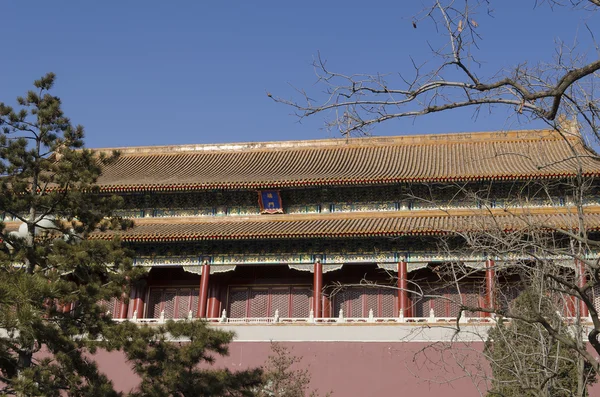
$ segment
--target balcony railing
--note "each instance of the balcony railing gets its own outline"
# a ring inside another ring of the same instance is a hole
[[[229,324],[296,324],[300,323],[309,324],[321,324],[360,323],[381,324],[385,323],[412,324],[429,324],[456,323],[458,319],[460,324],[488,324],[495,323],[497,319],[493,316],[489,317],[475,317],[461,316],[459,320],[458,317],[439,317],[435,315],[434,309],[431,309],[428,317],[375,317],[371,308],[368,317],[345,317],[343,310],[340,310],[337,317],[314,317],[312,309],[310,313],[309,317],[300,318],[280,317],[277,309],[273,317],[258,317],[228,318],[225,310],[223,310],[221,317],[205,319],[210,323]],[[115,321],[129,321],[142,324],[162,324],[166,322],[164,310],[158,318],[137,318],[137,313],[136,311],[131,319],[115,319]],[[194,320],[193,313],[190,311],[187,318],[172,319],[175,321]]]

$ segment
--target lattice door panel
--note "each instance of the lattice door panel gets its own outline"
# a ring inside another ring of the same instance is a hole
[[[308,318],[309,316],[312,303],[312,294],[310,289],[306,288],[292,287],[291,300],[292,313],[290,317],[297,318]]]
[[[160,317],[162,301],[162,295],[163,291],[159,289],[151,289],[150,291],[148,305],[147,303],[148,312],[146,318],[158,318]]]
[[[381,300],[381,311],[379,315],[381,317],[395,317],[395,309],[396,305],[397,295],[396,291],[392,289],[382,289],[380,294]]]
[[[193,311],[190,306],[191,300],[191,294],[190,296],[191,290],[189,289],[179,289],[177,292],[177,318],[183,319],[188,318],[190,310]]]
[[[379,289],[367,288],[364,291],[365,310],[363,314],[364,316],[368,316],[371,309],[374,317],[381,317],[380,311],[379,298]]]
[[[345,317],[351,317],[358,318],[365,317],[363,303],[363,288],[351,288],[346,291],[347,303],[347,310],[345,310]]]
[[[197,318],[198,313],[199,299],[199,289],[192,289],[191,292],[191,309],[193,318]]]
[[[289,317],[290,292],[290,288],[286,288],[282,289],[278,288],[273,288],[271,291],[271,305],[270,316],[274,316],[276,309],[280,317]]]
[[[452,290],[446,287],[436,286],[431,286],[427,288],[423,288],[423,296],[421,297],[415,294],[413,303],[415,310],[415,315],[418,317],[429,317],[432,308],[436,317],[453,317],[458,314],[461,300],[460,296],[456,290]]]
[[[593,288],[593,292],[592,290],[593,296],[593,303],[594,307],[598,312],[600,309],[600,285],[596,284]]]
[[[346,296],[345,291],[339,291],[332,296],[333,301],[332,304],[333,310],[332,317],[338,317],[341,309],[344,311],[344,315],[345,317],[347,311],[346,304]]]
[[[429,317],[431,307],[432,309],[433,300],[432,298],[423,296],[423,297],[415,295],[413,298],[413,306],[415,313],[414,313],[416,317]],[[434,310],[435,312],[435,307]]]
[[[432,286],[423,287],[423,297],[417,299],[415,303],[416,313],[417,317],[429,317],[432,308],[436,317],[444,317],[448,316],[447,311],[447,303],[445,297],[446,290],[440,286],[430,285]]]
[[[248,289],[244,288],[242,289],[231,289],[229,295],[228,307],[227,316],[231,318],[242,318],[247,317]]]
[[[163,303],[164,301],[162,311],[164,311],[164,319],[170,319],[174,318],[175,314],[175,308],[177,293],[175,290],[168,290],[164,292]]]
[[[372,308],[374,317],[395,317],[396,294],[396,290],[392,289],[363,287],[354,287],[342,290],[334,295],[332,305],[333,309],[332,316],[337,317],[341,308],[344,312],[344,317],[355,318],[367,318]]]
[[[249,308],[249,313],[248,317],[266,317],[269,315],[268,310],[269,297],[269,293],[268,289],[252,289],[250,293]]]
[[[483,303],[480,297],[482,297],[481,293],[481,289],[476,285],[465,285],[461,286],[462,302],[463,305],[471,307],[481,307]],[[469,317],[480,317],[481,312],[477,311],[466,311],[461,315]]]
[[[185,287],[176,289],[170,288],[151,288],[148,299],[145,305],[147,310],[146,318],[159,318],[163,311],[166,319],[170,319],[175,318],[184,319],[188,318],[190,310],[192,312],[192,316],[196,317],[197,313],[199,294],[198,288]]]
[[[112,314],[113,317],[115,317],[119,316],[121,309],[123,305],[124,304],[122,300],[115,297],[114,296],[111,300]]]
[[[111,317],[116,318],[119,314],[122,306],[122,302],[119,298],[114,297],[109,301],[103,300],[97,303],[101,306],[104,307],[104,312],[109,312]]]
[[[253,287],[233,288],[229,289],[228,310],[227,316],[231,318],[243,318],[270,317],[274,316],[277,309],[280,317],[285,317],[308,318],[310,311],[312,298],[312,294],[309,288],[305,287],[283,287]]]
[[[459,293],[457,289],[453,287],[448,287],[445,291],[444,295],[445,299],[446,309],[446,314],[440,315],[443,317],[456,317],[460,314],[460,309],[463,298]],[[437,311],[436,312],[436,316],[438,316]]]

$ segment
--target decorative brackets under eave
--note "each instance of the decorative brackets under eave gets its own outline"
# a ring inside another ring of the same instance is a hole
[[[288,264],[288,268],[300,271],[304,271],[314,273],[314,264]],[[341,269],[343,266],[343,264],[323,264],[322,267],[322,272],[325,273]]]
[[[429,262],[416,262],[412,263],[410,262],[408,263],[407,264],[407,270],[409,273],[426,267],[429,265]],[[387,271],[396,273],[398,270],[398,263],[377,263],[378,268],[383,269]]]
[[[236,265],[210,265],[210,274],[221,273],[233,271],[236,269]],[[203,265],[190,265],[188,266],[183,266],[183,270],[187,272],[196,274],[201,275],[202,273],[202,269]]]

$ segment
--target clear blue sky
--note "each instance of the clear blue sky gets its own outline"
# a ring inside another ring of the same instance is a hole
[[[430,56],[426,41],[436,39],[431,24],[412,29],[411,18],[427,1],[267,1],[81,1],[61,2],[20,0],[3,2],[0,35],[3,39],[0,55],[0,100],[10,104],[30,87],[33,80],[51,70],[58,75],[55,93],[62,98],[66,112],[73,122],[86,126],[87,146],[94,147],[324,138],[334,136],[323,129],[323,118],[319,116],[299,124],[289,108],[275,103],[266,96],[266,91],[290,98],[294,93],[289,84],[315,91],[312,58],[319,50],[332,68],[345,73],[403,72],[410,68],[409,55],[422,62]],[[586,46],[590,39],[581,24],[586,14],[560,9],[552,11],[546,6],[534,11],[534,0],[493,0],[494,18],[478,16],[484,46],[478,57],[488,62],[482,68],[509,67],[520,61],[551,60],[556,38],[572,43],[576,38]],[[457,112],[386,124],[374,132],[381,135],[491,130],[518,127],[516,119],[506,121],[505,113],[472,119],[471,112]],[[600,21],[596,15],[587,21],[600,38]]]

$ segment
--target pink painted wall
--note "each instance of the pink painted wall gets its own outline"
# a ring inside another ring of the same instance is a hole
[[[388,396],[399,395],[425,397],[459,397],[484,395],[487,388],[485,374],[488,368],[486,362],[477,352],[482,348],[482,343],[463,344],[454,342],[450,350],[449,345],[413,342],[373,342],[369,343],[353,342],[282,342],[281,344],[291,349],[294,355],[302,357],[301,365],[308,367],[312,377],[312,387],[319,389],[322,395],[329,391],[335,396]],[[216,366],[224,366],[236,370],[262,365],[271,353],[270,342],[235,342],[230,345],[230,356],[217,359]],[[121,391],[128,391],[136,387],[139,380],[119,352],[98,352],[95,356],[101,368]],[[600,384],[590,389],[590,396],[600,396]]]
[[[457,357],[472,370],[476,367],[484,368],[486,363],[480,363],[474,349],[482,346],[462,345],[454,344],[452,351],[446,351],[441,345],[422,353],[418,351],[432,345],[425,343],[389,343],[379,342],[371,343],[349,342],[289,342],[281,344],[292,349],[294,355],[302,357],[302,365],[309,368],[312,378],[312,386],[322,392],[333,391],[335,396],[377,396],[410,395],[422,397],[439,397],[442,391],[445,397],[479,395],[477,388],[486,390],[485,383],[479,378],[469,379],[456,363]],[[231,345],[229,357],[218,360],[230,368],[243,368],[247,366],[260,365],[270,353],[270,343],[239,342]]]
[[[333,391],[335,396],[385,396],[398,394],[438,397],[442,391],[445,397],[479,395],[478,388],[485,391],[485,384],[479,377],[468,378],[457,364],[457,360],[468,365],[470,370],[476,373],[480,368],[485,368],[485,364],[478,361],[477,355],[473,350],[482,346],[460,345],[454,344],[452,351],[429,349],[421,353],[417,352],[431,345],[424,343],[402,343],[318,342],[283,342],[281,344],[291,349],[294,355],[302,357],[301,366],[308,366],[312,379],[312,386],[324,394],[328,391]],[[216,366],[224,366],[233,370],[262,365],[271,353],[270,342],[235,342],[230,345],[230,356],[217,359]],[[98,352],[95,357],[101,368],[110,378],[119,390],[128,391],[136,387],[138,380],[120,352]]]

